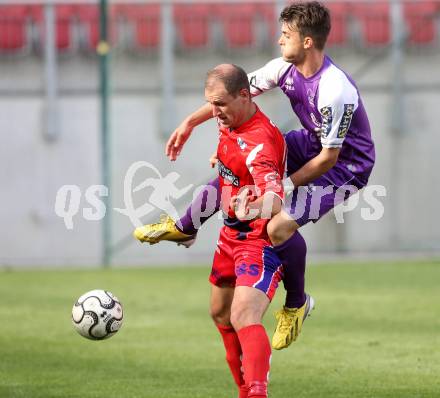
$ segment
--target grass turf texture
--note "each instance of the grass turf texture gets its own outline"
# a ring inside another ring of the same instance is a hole
[[[235,388],[226,365],[221,340],[208,315],[208,267],[135,269],[0,272],[0,398],[20,397],[33,398],[67,397],[236,398]],[[308,267],[307,285],[317,302],[317,307],[306,323],[299,340],[286,350],[273,353],[270,386],[271,398],[304,397],[375,397],[440,397],[440,286],[440,263],[417,263],[353,264]],[[71,326],[70,311],[75,299],[85,292],[95,288],[103,288],[111,291],[122,300],[125,311],[125,324],[116,336],[104,341],[89,341],[79,336]],[[281,305],[285,290],[281,287],[264,321],[270,336],[274,328],[273,311]]]

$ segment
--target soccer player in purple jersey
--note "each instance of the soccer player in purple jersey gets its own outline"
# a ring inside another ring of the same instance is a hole
[[[367,115],[356,86],[351,78],[335,64],[324,52],[325,43],[331,28],[329,10],[317,1],[291,4],[281,12],[280,19],[282,26],[279,41],[282,57],[273,60],[248,76],[253,97],[278,86],[289,99],[294,112],[302,124],[302,129],[285,134],[287,149],[287,173],[294,185],[291,200],[286,201],[284,209],[268,223],[267,230],[276,252],[284,265],[284,283],[287,293],[284,308],[277,313],[278,324],[271,342],[274,349],[286,348],[299,334],[304,320],[313,305],[313,300],[304,292],[304,281],[307,246],[298,229],[310,221],[315,222],[330,210],[367,184],[376,157]],[[202,211],[207,205],[207,192],[202,192],[177,224],[169,218],[162,223],[147,225],[136,230],[135,235],[140,241],[154,243],[164,240],[171,240],[188,246],[193,242],[197,232],[193,220],[204,222],[207,218]],[[213,117],[209,105],[204,105],[186,118],[172,134],[166,146],[166,153],[171,161],[176,159],[195,127]],[[213,180],[206,188],[218,187],[218,180]]]

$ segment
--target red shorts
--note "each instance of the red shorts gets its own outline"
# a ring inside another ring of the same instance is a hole
[[[227,227],[222,227],[218,241],[211,273],[208,281],[217,286],[228,286],[232,287],[241,286],[247,286],[256,288],[265,293],[270,300],[272,300],[279,283],[283,276],[283,269],[280,261],[269,242],[265,239],[258,239],[240,240],[236,239],[237,235],[237,231]]]

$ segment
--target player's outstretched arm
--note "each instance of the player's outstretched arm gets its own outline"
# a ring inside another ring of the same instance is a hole
[[[193,113],[183,120],[183,121],[174,131],[171,135],[167,142],[165,151],[166,155],[171,161],[175,161],[179,155],[184,145],[189,138],[194,128],[208,120],[213,117],[210,104],[205,104]]]

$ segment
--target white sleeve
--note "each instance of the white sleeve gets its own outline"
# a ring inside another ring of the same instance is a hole
[[[248,74],[248,77],[250,85],[251,94],[253,97],[273,88],[277,87],[279,81],[282,76],[287,70],[291,65],[285,61],[281,58],[277,58],[270,61],[265,65],[261,68],[253,72]]]
[[[332,67],[322,75],[319,85],[318,109],[322,116],[321,139],[322,146],[326,148],[337,148],[341,147],[351,123],[352,117],[358,106],[359,98],[356,87],[350,82],[343,72],[334,67]]]

